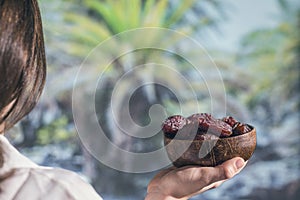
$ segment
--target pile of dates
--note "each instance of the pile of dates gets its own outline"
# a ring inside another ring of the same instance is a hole
[[[168,117],[162,124],[162,131],[164,132],[165,136],[172,139],[176,136],[176,139],[184,139],[205,140],[223,138],[241,135],[250,132],[251,128],[246,124],[239,122],[231,116],[229,116],[219,119],[214,118],[211,114],[205,113],[198,113],[190,116],[186,118],[180,115],[176,115]]]

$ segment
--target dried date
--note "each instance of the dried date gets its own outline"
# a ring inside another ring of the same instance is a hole
[[[164,121],[162,125],[162,129],[165,135],[170,138],[174,138],[176,136],[177,139],[192,140],[192,139],[199,140],[209,140],[216,139],[219,137],[223,138],[226,137],[235,136],[247,133],[251,131],[251,127],[236,120],[231,116],[229,116],[219,119],[214,118],[211,114],[205,113],[198,113],[190,116],[186,118],[180,115],[176,115],[169,117]]]
[[[241,135],[247,133],[251,131],[251,128],[246,124],[240,123],[242,122],[238,122],[234,125],[233,130],[233,136]]]
[[[227,116],[223,118],[222,117],[222,121],[228,124],[232,127],[237,123],[237,120],[235,119],[231,116]]]
[[[162,129],[165,134],[166,135],[171,138],[174,138],[179,129],[180,129],[186,124],[186,120],[183,116],[179,115],[174,115],[169,117],[164,121],[162,125]]]
[[[227,137],[231,135],[232,134],[232,130],[231,126],[224,122],[220,120],[214,118],[211,114],[204,113],[200,113],[198,114],[194,114],[187,118],[190,120],[199,122],[198,123],[198,132],[209,132],[218,135],[220,135],[220,137]]]
[[[195,136],[195,140],[215,140],[219,139],[219,137],[213,134],[205,133],[203,134],[198,134]]]

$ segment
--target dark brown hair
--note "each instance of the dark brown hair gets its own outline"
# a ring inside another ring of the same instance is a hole
[[[45,82],[46,70],[45,52],[41,19],[37,1],[35,0],[0,0],[0,125],[4,123],[5,129],[6,130],[10,128],[29,112],[32,110],[41,94]],[[3,113],[4,108],[12,102],[14,103],[9,110]]]

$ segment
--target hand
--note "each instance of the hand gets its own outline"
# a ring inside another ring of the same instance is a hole
[[[146,200],[185,200],[193,196],[217,187],[227,180],[231,178],[242,170],[246,164],[242,158],[237,157],[227,161],[220,165],[215,167],[207,167],[187,166],[180,168],[172,167],[162,171],[156,175],[148,185]]]

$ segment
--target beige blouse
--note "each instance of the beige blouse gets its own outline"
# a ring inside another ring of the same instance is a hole
[[[45,167],[39,166],[18,152],[8,141],[3,135],[0,135],[0,149],[2,149],[2,159],[0,157],[0,199],[3,200],[66,200],[100,200],[102,199],[91,186],[83,180],[80,176],[73,172],[57,168]],[[1,160],[3,159],[3,163],[1,168]]]

